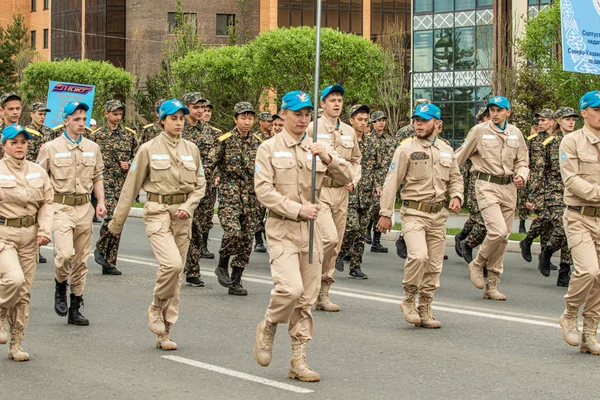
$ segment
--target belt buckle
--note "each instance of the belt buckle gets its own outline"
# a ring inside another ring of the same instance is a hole
[[[22,217],[19,217],[19,227],[26,227],[26,225],[28,221],[28,217],[26,216]]]
[[[74,205],[77,206],[83,205],[82,204],[82,200],[84,200],[80,197],[74,197]]]
[[[418,205],[417,210],[420,211],[421,211],[422,205],[424,203],[419,202]]]
[[[163,204],[172,205],[172,204],[173,198],[172,200],[172,195],[162,195],[162,202]]]

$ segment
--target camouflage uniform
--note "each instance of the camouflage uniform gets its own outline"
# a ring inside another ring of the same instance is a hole
[[[231,263],[231,268],[243,268],[248,265],[252,247],[252,236],[255,230],[255,220],[257,201],[254,189],[254,172],[255,144],[251,134],[244,138],[240,134],[236,127],[232,131],[218,137],[209,153],[205,171],[214,176],[214,170],[218,165],[220,180],[218,193],[219,203],[218,215],[224,232],[219,252],[222,258],[233,256]],[[235,115],[247,112],[254,112],[251,103],[242,102],[235,105]]]
[[[466,243],[468,247],[475,248],[482,244],[487,232],[483,218],[479,209],[475,194],[476,175],[470,172],[472,164],[470,160],[468,160],[461,167],[461,172],[467,185],[466,191],[467,207],[469,211],[469,217],[463,228],[463,235],[466,235]]]
[[[39,150],[43,144],[49,141],[52,135],[52,130],[44,125],[39,126],[39,127],[32,123],[25,128],[31,135],[31,140],[28,146],[27,155],[26,157],[28,161],[36,162]],[[36,102],[31,105],[31,112],[39,111],[50,112],[51,110],[47,108],[45,104],[40,102]]]
[[[160,120],[154,123],[148,124],[144,126],[139,142],[140,145],[149,141],[153,139],[159,135],[163,130]],[[159,111],[158,110],[165,99],[159,99],[155,104],[155,110]]]
[[[17,99],[20,101],[22,101],[21,97],[15,93],[13,92],[4,92],[0,97],[0,106],[3,107],[6,102],[13,99]],[[11,124],[5,124],[4,118],[0,118],[0,132],[7,126]],[[0,146],[0,160],[4,155],[3,151],[2,146]]]
[[[258,204],[256,221],[257,225],[255,236],[258,242],[258,236],[265,233],[265,226],[264,224],[266,212],[266,208],[262,207],[262,205]],[[255,146],[257,150],[260,145],[261,143],[271,138],[274,134],[266,135],[260,131],[257,132],[253,134],[255,141]],[[267,112],[263,112],[257,115],[257,119],[260,121],[273,121],[273,117],[271,113]],[[262,237],[260,239],[262,242]]]
[[[371,144],[375,150],[375,162],[373,168],[373,191],[377,188],[382,189],[389,166],[385,164],[388,158],[392,158],[397,147],[397,143],[393,135],[384,133],[380,134],[373,130],[369,136]],[[370,219],[375,224],[378,222],[380,214],[380,204],[379,199],[374,199],[370,212]],[[384,112],[380,111],[374,111],[371,116],[371,120],[374,122],[382,118],[387,118]]]
[[[129,170],[121,169],[120,162],[127,162],[131,164],[136,154],[138,146],[134,131],[120,126],[114,131],[106,126],[91,133],[90,139],[99,145],[105,161],[104,182],[105,201],[107,212],[100,230],[99,238],[96,244],[96,250],[104,258],[105,264],[103,269],[115,269],[120,241],[120,237],[113,235],[108,228],[108,224],[112,220],[119,196]],[[109,100],[105,106],[105,111],[110,112],[125,108],[119,100]]]

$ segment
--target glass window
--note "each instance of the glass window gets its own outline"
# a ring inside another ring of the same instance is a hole
[[[46,49],[48,48],[49,38],[49,29],[44,29],[43,32],[43,48]]]
[[[456,11],[467,10],[475,9],[476,3],[475,5],[476,1],[474,0],[455,0],[455,9]]]
[[[467,88],[455,88],[455,91],[454,96],[455,101],[469,101],[473,102],[475,99],[475,89],[471,87]]]
[[[432,98],[432,89],[428,89],[421,88],[417,89],[413,89],[413,98],[415,101],[419,99],[427,99],[431,100]]]
[[[34,30],[30,32],[31,49],[36,50],[36,31]]]
[[[492,25],[486,25],[482,26],[478,26],[476,34],[477,48],[477,69],[492,69],[491,63],[493,58],[493,50],[494,46],[493,39],[493,29]]]
[[[434,62],[433,60],[434,71],[450,71],[453,67],[453,55],[454,51],[453,40],[453,29],[444,29],[440,30],[436,30],[434,34]]]
[[[289,10],[280,8],[278,11],[278,26],[281,27],[289,27],[290,25],[290,21]]]
[[[453,113],[454,104],[449,102],[447,103],[439,103],[435,103],[440,109],[442,114],[443,128],[441,136],[442,137],[448,140],[452,140],[453,122],[454,118]]]
[[[455,110],[454,127],[454,135],[453,139],[457,141],[463,140],[466,136],[469,131],[475,124],[475,113],[477,112],[475,109],[475,104],[471,102],[466,103],[454,103]]]
[[[432,70],[433,32],[431,31],[414,32],[414,52],[413,56],[414,60],[414,64],[413,68],[414,72],[428,72]]]
[[[37,7],[37,0],[31,0],[31,12],[35,12]]]
[[[445,88],[441,89],[435,88],[433,91],[433,102],[437,104],[439,102],[444,102],[453,101],[453,89]]]
[[[474,26],[469,28],[456,28],[454,34],[454,46],[455,53],[454,55],[455,59],[454,70],[471,70],[475,69],[475,30]]]
[[[478,0],[478,7],[483,7],[490,6],[490,8],[493,4],[493,0]]]
[[[415,13],[424,12],[431,12],[433,8],[433,3],[432,5],[433,0],[414,0],[414,11]]]
[[[481,87],[477,89],[477,95],[476,100],[478,103],[482,103],[482,105],[485,105],[493,95],[491,87]]]
[[[434,0],[434,12],[438,13],[441,12],[446,12],[453,11],[454,5],[454,0]]]
[[[168,15],[168,33],[171,35],[179,22],[177,20],[177,13],[173,12],[169,12]],[[196,13],[184,13],[184,18],[186,22],[191,23],[196,29],[197,27],[196,19],[197,15]]]
[[[44,6],[43,6],[44,8],[42,9],[47,10],[49,9],[49,4],[50,0],[44,0]]]
[[[235,26],[235,14],[216,14],[216,34],[221,36],[228,35],[229,28]],[[294,16],[292,16],[292,24],[293,20]]]

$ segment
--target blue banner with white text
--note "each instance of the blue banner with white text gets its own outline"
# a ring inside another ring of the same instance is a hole
[[[70,83],[51,81],[49,87],[47,101],[47,107],[52,111],[47,114],[45,125],[51,128],[63,124],[64,120],[62,116],[63,110],[65,105],[72,101],[77,101],[85,103],[90,107],[87,113],[87,119],[86,126],[90,127],[90,118],[91,120],[95,93],[95,86],[75,83]]]

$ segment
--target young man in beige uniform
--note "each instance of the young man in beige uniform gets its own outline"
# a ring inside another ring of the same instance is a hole
[[[83,136],[89,108],[87,104],[75,101],[69,103],[64,107],[63,114],[65,130],[63,135],[45,144],[40,150],[37,163],[48,172],[54,191],[54,221],[52,230],[54,235],[55,297],[55,311],[60,316],[67,316],[67,281],[70,276],[71,292],[70,296],[71,304],[68,308],[68,323],[82,326],[89,325],[89,321],[78,311],[83,304],[83,294],[88,269],[87,263],[91,247],[93,213],[103,218],[106,214],[103,181],[103,173],[104,165],[99,145]],[[92,189],[98,201],[96,210],[89,204]]]
[[[266,233],[269,245],[271,270],[274,285],[264,321],[257,325],[254,353],[257,364],[267,367],[271,362],[274,337],[278,323],[289,323],[288,332],[292,339],[292,356],[289,377],[311,382],[320,380],[320,375],[309,368],[305,361],[307,341],[313,337],[313,318],[310,309],[317,299],[323,258],[323,246],[319,215],[321,187],[326,174],[343,185],[351,182],[353,175],[351,163],[334,155],[331,147],[323,143],[314,143],[305,133],[313,108],[310,95],[299,91],[286,93],[283,99],[282,108],[285,113],[285,127],[283,131],[260,145],[256,158],[254,184],[258,200],[269,210],[266,225]],[[313,157],[316,157],[316,204],[311,204]],[[313,260],[309,264],[309,221],[314,221]]]
[[[600,240],[600,92],[596,90],[585,94],[580,100],[579,105],[584,124],[583,128],[567,135],[563,138],[560,147],[560,171],[565,188],[564,199],[567,206],[562,219],[575,270],[571,277],[567,293],[565,296],[566,308],[559,320],[564,340],[571,346],[580,346],[580,352],[600,355],[600,343],[595,339],[600,317]],[[583,332],[580,337],[577,325],[578,311],[583,304]]]
[[[402,207],[401,214],[403,236],[407,246],[408,254],[404,269],[402,312],[406,322],[427,328],[441,328],[441,323],[433,318],[431,310],[434,295],[439,287],[444,257],[446,230],[445,224],[449,214],[445,207],[446,193],[451,198],[448,208],[457,214],[460,210],[463,200],[463,178],[459,171],[452,147],[437,137],[436,132],[441,131],[441,110],[433,104],[420,104],[412,117],[415,131],[415,138],[397,148],[389,168],[382,191],[380,218],[377,229],[385,233],[391,229],[396,193],[401,186]],[[416,308],[416,298],[418,292],[419,298],[418,312]]]
[[[504,301],[507,297],[496,289],[504,269],[503,262],[504,254],[511,231],[517,199],[517,189],[523,187],[529,176],[529,158],[527,146],[520,130],[507,122],[511,112],[509,100],[501,96],[494,96],[487,104],[491,119],[486,123],[479,124],[472,128],[456,156],[460,167],[469,158],[472,163],[471,171],[477,178],[475,185],[475,194],[487,230],[487,234],[475,259],[469,265],[471,281],[476,288],[485,289],[483,298]],[[485,266],[488,272],[487,285],[485,282],[483,272]]]
[[[351,183],[343,184],[328,177],[324,178],[322,193],[320,199],[319,222],[323,239],[324,251],[322,267],[321,288],[315,309],[331,312],[340,311],[340,307],[332,302],[329,298],[329,289],[335,281],[333,277],[334,273],[336,260],[340,252],[346,226],[348,203],[348,192],[353,191],[361,177],[361,155],[356,136],[352,127],[343,122],[339,118],[343,109],[343,96],[345,91],[342,86],[337,84],[326,87],[321,94],[321,106],[324,112],[317,122],[317,132],[314,132],[313,121],[308,127],[306,131],[310,138],[316,133],[318,141],[328,144],[340,156],[351,163],[353,167],[353,178]],[[339,260],[343,265],[343,258]]]

